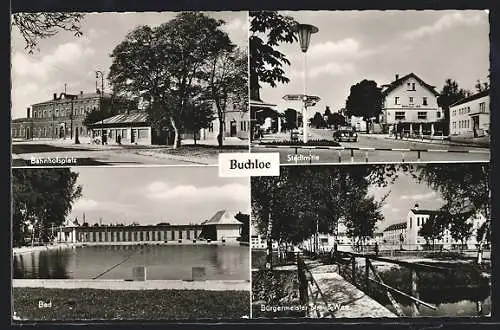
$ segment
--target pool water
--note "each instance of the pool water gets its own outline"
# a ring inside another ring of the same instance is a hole
[[[244,246],[190,245],[124,245],[120,246],[91,246],[55,249],[15,255],[13,261],[13,278],[18,279],[132,279],[133,268],[139,266],[146,266],[147,280],[192,280],[192,267],[205,267],[205,280],[249,280],[249,248]]]

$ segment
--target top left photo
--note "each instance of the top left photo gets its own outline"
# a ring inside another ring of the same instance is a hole
[[[248,71],[248,12],[155,12],[91,13],[12,13],[11,18],[11,111],[12,167],[51,166],[120,165],[217,165],[219,152],[244,152],[249,150]]]

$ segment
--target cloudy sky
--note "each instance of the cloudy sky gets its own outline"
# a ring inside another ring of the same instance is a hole
[[[379,86],[393,81],[396,73],[401,76],[413,72],[430,85],[435,85],[440,92],[446,78],[455,79],[462,88],[473,90],[477,79],[487,80],[489,65],[489,31],[488,14],[484,11],[317,11],[281,12],[295,18],[298,22],[316,25],[319,29],[318,33],[312,35],[309,49],[307,53],[307,90],[309,95],[317,95],[323,99],[311,112],[324,111],[326,104],[334,111],[344,107],[351,86],[365,79],[375,80]],[[272,88],[267,85],[261,91],[261,99],[276,104],[283,109],[290,107],[297,109],[301,107],[295,102],[286,102],[281,99],[286,94],[303,93],[304,56],[300,49],[299,43],[280,45],[279,50],[286,54],[292,65],[285,67],[286,75],[291,79],[289,84],[281,84],[276,88]]]
[[[417,202],[420,209],[436,210],[444,205],[444,201],[441,196],[440,192],[434,190],[425,183],[419,183],[409,175],[402,172],[400,172],[395,182],[387,187],[383,188],[373,186],[369,188],[369,194],[374,195],[376,200],[380,200],[385,194],[389,193],[382,207],[382,213],[385,219],[378,224],[378,231],[382,231],[389,225],[406,221],[406,217],[409,211]]]
[[[219,210],[226,209],[230,212],[240,212],[249,214],[250,193],[249,178],[219,178],[217,167],[207,166],[189,166],[187,167],[132,167],[128,168],[118,167],[86,167],[72,168],[72,170],[79,173],[78,184],[82,185],[83,195],[73,206],[71,218],[78,217],[80,223],[84,212],[87,221],[92,224],[102,218],[102,223],[111,223],[122,222],[129,224],[134,221],[143,224],[156,224],[160,222],[168,222],[178,224],[198,223],[211,217]]]
[[[40,41],[39,46],[40,51],[30,55],[25,48],[25,43],[16,27],[12,28],[12,118],[25,117],[27,107],[35,103],[42,102],[50,99],[55,92],[64,92],[64,86],[66,82],[68,93],[77,93],[81,90],[94,93],[96,84],[95,71],[100,70],[107,76],[111,62],[109,55],[112,51],[132,29],[139,25],[157,26],[173,18],[177,13],[164,12],[166,13],[88,13],[82,22],[83,37],[76,37],[70,32],[62,31],[53,37]],[[247,48],[248,41],[247,12],[208,12],[207,14],[215,18],[224,20],[226,24],[222,27],[229,35],[232,41],[238,46]],[[109,92],[109,87],[105,80],[105,90]]]

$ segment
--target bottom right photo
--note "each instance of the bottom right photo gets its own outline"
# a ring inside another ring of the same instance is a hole
[[[412,317],[491,317],[491,216],[490,169],[487,163],[402,164],[323,166],[282,166],[278,177],[251,177],[252,224],[251,229],[252,265],[252,318],[387,318]]]

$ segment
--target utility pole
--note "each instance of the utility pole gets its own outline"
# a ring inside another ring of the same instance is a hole
[[[96,79],[98,79],[100,74],[101,80],[101,88],[99,98],[99,111],[102,111],[103,103],[102,105],[103,100],[104,86],[104,76],[102,71],[98,70],[96,72]],[[104,129],[103,124],[104,126],[103,119],[101,121],[101,144],[104,145]],[[97,88],[97,80],[96,82],[96,90]]]

